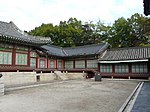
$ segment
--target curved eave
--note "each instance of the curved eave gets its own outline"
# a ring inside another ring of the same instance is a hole
[[[95,54],[99,54],[106,50],[109,46],[108,42],[107,44],[106,42],[105,45],[101,48],[99,49],[101,50],[97,50],[99,51]]]
[[[98,54],[86,54],[82,55],[78,54],[80,55],[74,55],[62,56],[64,58],[75,58],[88,57],[92,57],[95,56],[93,57],[100,55]]]
[[[49,43],[49,41],[45,42],[44,42],[33,40],[26,39],[22,40],[21,38],[11,36],[1,35],[0,36],[0,41],[12,43],[20,44],[34,46],[44,45],[48,43]],[[35,43],[35,41],[36,41],[36,42]]]
[[[149,60],[147,59],[140,59],[142,60],[138,59],[140,60],[116,60],[112,61],[114,60],[107,61],[109,60],[103,61],[99,60],[99,63],[120,63],[133,62],[145,62]]]

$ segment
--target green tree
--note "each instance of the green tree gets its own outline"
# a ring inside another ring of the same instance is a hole
[[[127,37],[128,33],[127,35],[129,29],[128,28],[128,24],[125,18],[121,17],[123,18],[119,18],[118,21],[117,19],[110,29],[108,33],[109,33],[108,38],[108,42],[111,46],[116,48],[125,46],[125,45],[127,41]]]
[[[108,42],[109,32],[111,28],[111,26],[107,25],[106,26],[104,22],[103,24],[100,20],[96,23],[95,28],[95,32],[96,36],[95,41],[96,43],[107,42]]]
[[[147,44],[148,42],[148,38],[144,31],[144,27],[145,21],[149,18],[144,17],[144,16],[137,13],[133,15],[132,14],[131,18],[129,18],[127,19],[129,24],[128,27],[129,25],[130,30],[130,34],[128,38],[129,43],[128,44],[128,45],[135,46],[140,46],[142,44]]]
[[[128,47],[139,46],[147,44],[148,42],[149,37],[146,34],[145,36],[144,29],[144,24],[147,19],[148,18],[144,17],[141,15],[137,13],[131,16],[131,17],[126,19],[122,17],[115,21],[115,22],[112,26],[109,32],[108,33],[108,44],[109,42],[111,46],[115,48],[122,47]]]
[[[83,28],[82,37],[82,42],[84,45],[89,44],[96,44],[100,43],[104,41],[106,41],[107,37],[106,38],[107,34],[108,29],[109,31],[109,26],[104,26],[106,25],[99,20],[95,25],[92,21],[88,23],[85,23],[82,28]]]
[[[72,46],[76,46],[80,45],[81,41],[81,35],[83,31],[82,28],[82,22],[77,20],[76,18],[71,18],[66,22],[67,21],[62,22],[62,20],[59,25],[60,31],[60,36],[64,37],[63,38],[64,45],[62,46],[68,46],[66,47]]]
[[[111,26],[101,22],[100,20],[95,24],[91,21],[83,24],[83,22],[75,18],[71,18],[67,21],[60,21],[59,25],[47,24],[42,24],[41,26],[37,27],[29,32],[29,34],[37,36],[50,37],[52,41],[52,43],[51,44],[63,47],[70,47],[91,44],[95,44],[103,42],[108,42],[111,46],[115,48],[122,47],[141,46],[145,46],[150,45],[150,39],[149,35],[150,29],[149,27],[149,32],[144,30],[148,28],[144,25],[147,24],[147,20],[149,23],[148,23],[150,27],[150,25],[149,19],[137,13],[133,14],[131,17],[126,19],[122,17],[117,19]]]

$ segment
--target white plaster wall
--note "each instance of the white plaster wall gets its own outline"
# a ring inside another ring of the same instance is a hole
[[[4,79],[4,85],[11,85],[20,84],[31,83],[35,83],[36,81],[36,72],[2,72]]]

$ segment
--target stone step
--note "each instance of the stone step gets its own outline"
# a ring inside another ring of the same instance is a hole
[[[60,72],[62,71],[54,71],[55,76],[56,75],[63,80],[68,80],[68,77],[63,73]]]

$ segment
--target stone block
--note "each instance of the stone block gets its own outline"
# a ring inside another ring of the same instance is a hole
[[[4,83],[0,83],[0,89],[3,88],[4,88]]]
[[[0,88],[0,93],[4,93],[4,87],[2,88]]]
[[[0,92],[0,96],[3,96],[4,94],[4,92]]]
[[[2,76],[0,79],[0,96],[3,95],[4,95],[4,82],[3,84],[4,78]]]
[[[40,81],[47,81],[45,82],[49,81],[53,81],[55,78],[54,73],[44,73],[40,74],[36,74],[40,76]]]
[[[84,79],[83,73],[66,73],[66,75],[68,78],[69,79]],[[84,74],[86,74],[85,72]]]

